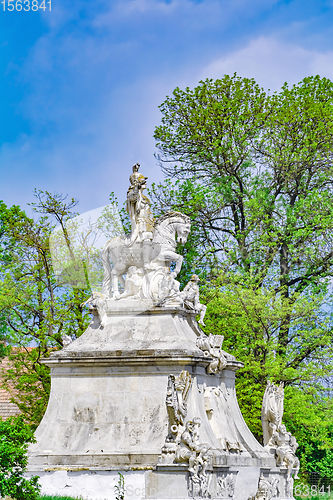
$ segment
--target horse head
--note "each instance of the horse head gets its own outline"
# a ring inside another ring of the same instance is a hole
[[[157,219],[155,223],[155,230],[161,235],[166,233],[171,233],[175,241],[175,236],[177,233],[177,242],[183,245],[186,243],[188,236],[190,232],[191,225],[191,221],[188,216],[176,211],[167,212]]]

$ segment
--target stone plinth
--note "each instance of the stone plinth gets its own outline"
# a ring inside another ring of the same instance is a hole
[[[256,440],[245,423],[238,406],[235,391],[235,372],[243,365],[230,356],[224,369],[217,374],[207,374],[207,368],[213,359],[197,347],[199,329],[191,311],[153,307],[150,303],[135,300],[125,303],[109,300],[102,326],[97,316],[83,335],[63,350],[55,353],[44,362],[51,368],[51,395],[46,413],[36,433],[37,443],[30,447],[29,471],[41,476],[44,493],[81,495],[91,500],[115,499],[114,486],[118,481],[117,471],[123,472],[125,479],[126,499],[159,498],[192,498],[188,463],[175,463],[174,453],[162,453],[170,425],[166,403],[166,397],[170,374],[179,377],[185,369],[192,381],[187,396],[186,421],[200,419],[200,443],[206,443],[210,450],[210,459],[207,469],[209,498],[230,498],[245,500],[256,494],[260,473],[279,478],[280,498],[289,496],[283,493],[285,476],[275,465],[275,459]]]

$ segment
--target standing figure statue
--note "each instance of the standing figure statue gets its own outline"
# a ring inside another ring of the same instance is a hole
[[[138,163],[133,166],[133,172],[130,177],[130,186],[127,193],[126,209],[131,219],[131,228],[130,245],[136,241],[152,240],[153,235],[154,223],[153,217],[150,210],[150,201],[148,197],[143,194],[143,190],[147,187],[146,182],[148,178],[138,172],[140,165]]]
[[[195,311],[199,314],[200,312],[200,318],[198,323],[205,327],[204,320],[203,322],[207,307],[205,305],[200,303],[199,294],[199,288],[198,283],[201,279],[195,274],[194,274],[181,293],[182,299],[183,297],[185,307],[186,307]]]
[[[273,446],[272,439],[274,432],[278,429],[282,422],[283,412],[284,392],[282,383],[278,386],[274,385],[272,382],[268,381],[267,384],[263,399],[261,417],[263,432],[263,436],[264,446]]]
[[[107,242],[102,253],[102,260],[104,269],[103,294],[107,297],[118,299],[124,299],[130,297],[150,300],[157,304],[163,300],[169,300],[170,304],[180,307],[183,303],[179,293],[178,283],[175,279],[181,268],[183,257],[177,253],[177,243],[185,244],[190,231],[190,218],[182,213],[174,211],[167,212],[154,221],[150,208],[150,199],[142,193],[146,187],[147,177],[139,173],[139,164],[135,164],[130,179],[130,186],[127,193],[126,209],[131,219],[131,231],[130,235],[114,237]],[[123,288],[124,292],[119,294],[119,283]],[[174,264],[172,272],[169,267]]]

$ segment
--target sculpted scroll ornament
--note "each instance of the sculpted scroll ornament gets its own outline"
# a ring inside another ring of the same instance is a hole
[[[206,311],[206,306],[200,303],[199,294],[199,288],[198,284],[200,280],[198,276],[195,273],[191,278],[191,279],[184,288],[184,289],[181,293],[184,302],[184,306],[189,309],[194,310],[197,314],[201,314],[198,323],[205,327],[204,318]]]
[[[93,321],[94,323],[96,320],[96,323],[103,327],[106,316],[105,311],[105,299],[102,293],[97,292],[93,292],[91,297],[80,306],[82,307],[86,305],[87,305],[94,318]]]
[[[261,417],[263,432],[264,446],[272,446],[272,435],[281,424],[282,423],[284,394],[283,385],[281,382],[279,386],[276,386],[268,380],[267,384],[263,399]]]
[[[65,334],[63,334],[61,338],[62,340],[63,346],[64,348],[69,346],[73,341],[73,340],[69,335]]]
[[[265,477],[262,473],[259,479],[258,489],[256,494],[254,497],[250,497],[249,500],[270,500],[278,495],[278,478],[273,478]]]
[[[210,446],[204,443],[200,443],[199,436],[199,429],[201,422],[199,418],[195,418],[184,423],[187,415],[187,401],[192,382],[190,374],[184,370],[179,376],[169,375],[166,399],[166,404],[169,422],[169,431],[163,447],[159,463],[170,464],[175,462],[181,464],[188,464],[189,478],[189,493],[194,496],[205,498],[209,496],[208,490],[209,484],[209,476],[207,473],[207,468],[210,458],[209,454]]]
[[[190,375],[187,371],[183,370],[179,376],[169,375],[166,399],[166,404],[168,415],[168,419],[169,423],[168,432],[164,446],[162,449],[161,463],[173,462],[177,447],[180,427],[183,426],[187,413],[187,401],[190,388],[192,384],[192,380]]]
[[[235,480],[232,474],[226,474],[221,477],[218,478],[218,480],[217,497],[222,498],[232,498],[234,494],[235,482]]]

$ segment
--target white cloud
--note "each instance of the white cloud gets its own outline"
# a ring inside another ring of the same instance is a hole
[[[153,130],[160,121],[158,106],[175,87],[197,86],[199,80],[208,77],[217,78],[236,71],[240,76],[254,77],[260,85],[273,90],[278,89],[284,81],[293,82],[315,73],[333,77],[332,65],[333,53],[322,54],[280,41],[273,37],[260,37],[238,50],[230,52],[228,43],[241,43],[240,36],[249,37],[251,33],[234,30],[232,37],[225,34],[235,18],[250,19],[260,12],[270,9],[275,0],[204,0],[198,3],[188,0],[174,0],[170,3],[159,0],[100,0],[89,4],[78,0],[66,4],[60,0],[49,22],[49,31],[43,34],[30,50],[26,59],[17,71],[17,79],[27,90],[16,109],[31,125],[31,134],[19,136],[13,143],[0,145],[0,166],[3,172],[2,184],[5,201],[23,205],[31,199],[31,192],[34,187],[67,193],[80,199],[80,210],[88,210],[107,202],[110,191],[114,189],[121,199],[125,197],[131,166],[138,161],[150,181],[162,179],[162,175],[153,158],[154,147]]]
[[[333,52],[320,53],[314,50],[307,50],[299,46],[285,43],[271,37],[261,37],[250,42],[247,46],[211,62],[200,72],[199,79],[211,78],[215,79],[220,78],[225,74],[232,75],[235,71],[240,77],[254,78],[260,86],[273,91],[280,89],[284,82],[288,82],[290,84],[297,83],[305,77],[318,74],[322,77],[333,79]]]

